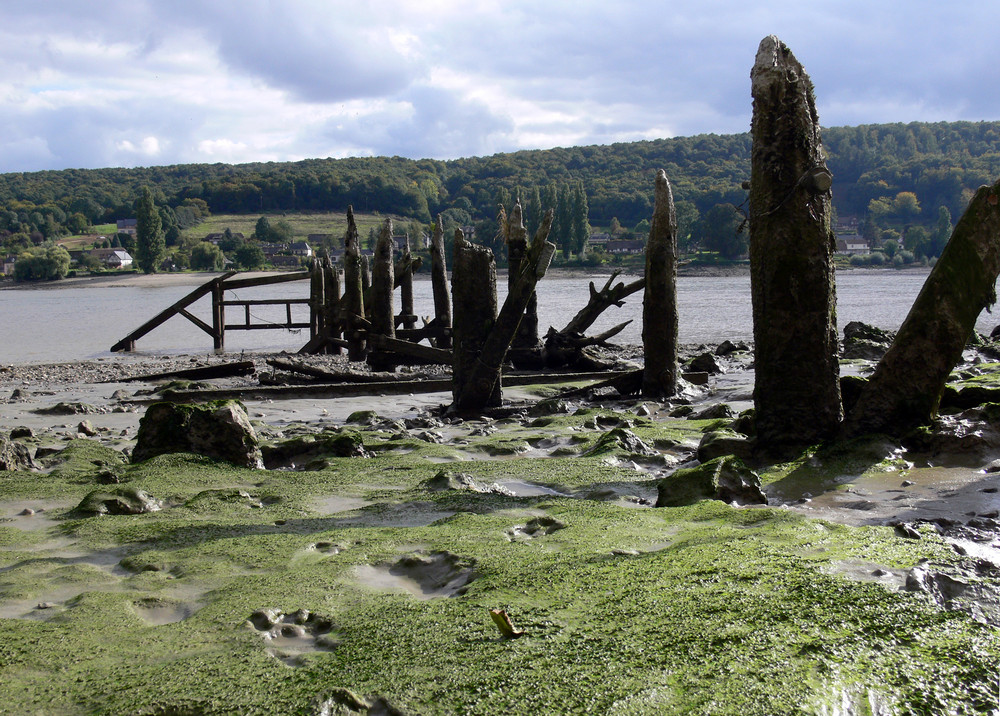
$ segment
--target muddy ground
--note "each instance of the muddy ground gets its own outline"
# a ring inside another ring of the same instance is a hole
[[[778,464],[755,464],[770,504],[746,507],[708,500],[686,507],[655,508],[659,482],[679,468],[696,466],[705,434],[730,431],[738,414],[753,405],[751,355],[738,353],[718,360],[724,370],[670,402],[621,398],[609,392],[557,398],[568,386],[539,385],[505,390],[506,408],[490,416],[459,419],[445,414],[448,394],[247,400],[246,409],[266,449],[287,446],[280,464],[249,471],[181,453],[131,465],[128,458],[145,405],[157,397],[155,384],[125,382],[129,376],[225,361],[225,357],[116,358],[68,365],[0,367],[0,428],[33,451],[38,470],[0,473],[0,617],[5,633],[0,662],[0,712],[21,713],[616,713],[991,713],[996,706],[1000,483],[991,461],[1000,455],[988,414],[944,416],[949,436],[922,452],[876,438],[843,446],[817,446]],[[89,494],[146,493],[148,512],[94,516],[80,510]],[[1000,368],[970,351],[954,380],[990,383]],[[327,438],[351,434],[364,449],[349,458],[327,452]],[[504,639],[488,612],[503,608],[523,636]],[[250,386],[255,377],[209,381],[215,387]],[[639,442],[601,442],[616,427]],[[311,358],[316,366],[339,367],[342,358]],[[869,364],[854,361],[842,371],[864,374]],[[627,351],[613,357],[623,365],[636,357]],[[262,356],[252,356],[260,372],[270,372]]]

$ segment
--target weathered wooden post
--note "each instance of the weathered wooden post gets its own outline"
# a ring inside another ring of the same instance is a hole
[[[677,268],[677,218],[670,185],[664,170],[659,170],[655,180],[655,201],[651,227],[646,249],[645,284],[642,333],[644,356],[642,394],[648,397],[663,397],[675,395],[677,388],[678,356],[678,313],[676,292]]]
[[[537,296],[532,292],[510,348],[510,357],[516,366],[539,367],[541,360],[540,345],[538,331]],[[519,201],[514,206],[509,216],[501,205],[499,218],[508,254],[508,293],[512,290],[519,277],[521,264],[525,259],[528,249],[527,231],[523,223],[522,208]]]
[[[387,218],[384,222],[375,248],[374,263],[372,274],[371,305],[371,332],[391,338],[395,338],[395,315],[393,305],[394,283],[394,249],[392,220]],[[381,351],[369,351],[368,363],[379,370],[394,370],[395,364]]]
[[[519,266],[517,280],[510,289],[502,307],[487,335],[480,352],[470,370],[460,383],[456,380],[457,396],[452,407],[461,410],[477,410],[487,406],[493,398],[493,391],[500,388],[501,366],[514,338],[528,302],[534,293],[537,282],[543,277],[556,250],[556,246],[546,240],[553,221],[553,212],[551,208],[545,215],[541,224]],[[456,292],[456,307],[459,298]]]
[[[765,448],[815,442],[835,435],[841,418],[837,332],[835,318],[835,277],[833,259],[835,239],[830,227],[832,175],[825,166],[812,84],[800,63],[776,36],[762,39],[751,74],[753,99],[751,180],[750,185],[750,253],[756,372],[754,393],[758,446]]]
[[[452,286],[454,297],[453,397],[453,405],[460,406],[464,389],[482,352],[483,345],[496,320],[497,312],[496,273],[495,257],[490,249],[467,242],[461,230],[456,228],[454,244],[454,262]],[[500,381],[493,379],[478,392],[487,394],[483,406],[497,406],[502,400]]]
[[[438,327],[447,332],[436,340],[436,347],[446,349],[451,347],[452,343],[451,336],[446,333],[452,328],[451,291],[447,275],[444,239],[443,220],[439,214],[433,232],[431,250],[431,274],[435,316]]]
[[[312,259],[310,270],[310,343],[318,336],[324,335],[325,319],[325,278],[321,259],[317,256]]]
[[[338,319],[341,296],[341,290],[339,273],[329,256],[328,252],[324,252],[323,261],[325,296],[324,314],[325,328],[325,338],[329,339],[326,344],[324,352],[328,354],[341,354],[341,347],[333,342],[341,336],[341,330]]]
[[[401,261],[404,269],[399,279],[401,302],[401,315],[403,328],[412,329],[416,327],[416,316],[414,312],[413,281],[412,257],[410,248],[409,235],[405,233]]]
[[[225,322],[224,291],[221,278],[217,278],[212,285],[213,323],[213,334],[214,350],[219,351],[224,350]]]
[[[879,363],[845,422],[844,433],[848,436],[879,432],[899,436],[918,426],[928,424],[936,414],[948,377],[960,359],[982,310],[996,302],[995,284],[1000,273],[1000,187],[1000,182],[979,189],[956,226],[949,241],[928,277],[889,349]]]
[[[363,361],[366,356],[366,344],[363,334],[360,330],[359,322],[364,319],[365,314],[363,280],[363,274],[358,233],[352,207],[348,206],[347,215],[348,225],[344,241],[345,248],[344,259],[344,295],[341,312],[343,329],[348,341],[348,356],[350,361]]]
[[[361,275],[362,287],[365,294],[369,294],[372,286],[372,281],[371,258],[366,254],[360,254],[361,268]],[[366,306],[366,315],[370,315],[371,310],[371,306]]]

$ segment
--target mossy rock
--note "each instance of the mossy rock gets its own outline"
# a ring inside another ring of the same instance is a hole
[[[245,407],[239,401],[229,400],[197,404],[157,403],[149,407],[140,422],[136,446],[133,452],[133,462],[140,462],[159,455],[180,452],[189,452],[243,467],[256,468],[263,467],[258,438],[249,420]]]
[[[731,430],[721,430],[704,433],[697,450],[697,457],[699,461],[704,463],[726,455],[734,455],[745,460],[750,458],[753,452],[754,446],[753,442],[743,435]]]
[[[85,515],[135,515],[158,511],[161,507],[160,502],[144,491],[134,486],[129,486],[114,490],[96,490],[88,493],[75,509],[77,513]]]
[[[379,416],[374,410],[360,410],[352,413],[348,416],[345,422],[348,424],[373,425],[379,421]]]
[[[601,435],[594,447],[587,451],[584,455],[591,456],[608,453],[626,453],[634,455],[649,456],[658,455],[657,451],[649,446],[631,431],[621,427],[617,427]]]
[[[681,469],[658,483],[658,497],[655,507],[675,507],[693,504],[702,500],[721,500],[728,503],[753,504],[767,504],[767,497],[762,493],[760,477],[735,456],[727,455],[713,460],[693,468]]]

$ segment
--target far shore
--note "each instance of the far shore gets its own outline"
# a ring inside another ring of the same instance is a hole
[[[219,272],[180,272],[144,274],[137,273],[100,274],[69,278],[52,281],[17,283],[11,280],[0,281],[0,290],[44,290],[78,288],[93,286],[119,288],[150,288],[180,286],[197,286],[223,274]],[[637,276],[641,274],[641,267],[617,267],[605,265],[596,267],[552,267],[547,274],[567,278],[609,275],[620,268],[623,276]],[[749,275],[749,264],[728,264],[724,265],[691,265],[681,266],[678,271],[679,276],[715,277]],[[848,267],[838,268],[838,271],[882,271],[929,272],[930,268],[926,266],[909,266],[904,268],[878,267],[866,268]],[[242,276],[260,276],[285,274],[290,272],[272,270],[241,272]],[[418,280],[430,280],[430,273],[419,273],[414,277]],[[506,276],[506,269],[500,269],[498,275]]]

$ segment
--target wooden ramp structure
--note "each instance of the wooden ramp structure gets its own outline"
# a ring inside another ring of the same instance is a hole
[[[176,315],[181,315],[213,338],[214,350],[224,350],[226,330],[268,330],[309,328],[313,339],[320,322],[317,318],[325,309],[321,297],[318,302],[315,295],[299,299],[279,299],[225,300],[226,290],[235,290],[312,279],[312,271],[299,271],[291,273],[243,278],[234,278],[238,272],[230,271],[208,281],[130,333],[111,347],[111,352],[136,351],[136,341]],[[251,306],[285,306],[285,320],[281,322],[252,322]],[[188,311],[188,307],[206,295],[212,295],[212,321],[210,325]],[[294,321],[291,308],[295,305],[310,305],[311,315],[309,322]],[[244,323],[226,323],[226,307],[242,309]]]

